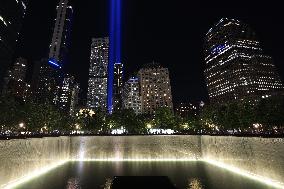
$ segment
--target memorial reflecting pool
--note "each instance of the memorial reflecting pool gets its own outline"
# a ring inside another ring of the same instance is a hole
[[[265,189],[272,188],[258,182],[217,167],[206,163],[196,161],[198,162],[69,162],[47,173],[17,187],[17,189],[103,189],[105,184],[116,176],[167,176],[174,185],[179,189],[257,189]]]

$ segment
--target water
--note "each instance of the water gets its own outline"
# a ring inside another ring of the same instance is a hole
[[[226,170],[201,162],[69,162],[53,170],[48,173],[18,187],[17,189],[101,189],[108,182],[116,176],[167,176],[174,185],[179,189],[248,189],[268,189],[269,187],[258,182],[235,174]]]

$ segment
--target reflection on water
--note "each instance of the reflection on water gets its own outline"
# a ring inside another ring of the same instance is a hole
[[[177,189],[254,189],[266,189],[271,188],[256,181],[248,179],[211,165],[201,162],[70,162],[46,174],[20,186],[16,189],[111,189],[112,182],[115,177],[150,176],[166,176]]]
[[[189,179],[189,180],[188,188],[186,189],[203,189],[203,187],[201,181],[197,178],[192,178],[194,179]]]
[[[81,181],[77,178],[70,178],[67,182],[67,184],[66,189],[81,189],[80,182]]]

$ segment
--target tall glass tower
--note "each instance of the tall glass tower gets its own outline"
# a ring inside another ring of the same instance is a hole
[[[87,104],[88,108],[92,108],[106,110],[107,108],[107,88],[108,76],[109,54],[109,38],[105,37],[107,38],[92,38],[91,53],[90,61],[89,76],[88,90],[87,99]]]
[[[63,67],[65,61],[66,61],[68,50],[69,40],[71,29],[72,20],[73,12],[72,6],[68,6],[68,0],[60,0],[60,1],[57,7],[57,16],[55,21],[55,25],[53,33],[52,41],[50,45],[49,58],[53,62],[58,64]]]
[[[231,19],[223,18],[209,30],[205,38],[205,49],[204,49],[206,65],[205,74],[209,95],[211,103],[219,103],[237,100],[242,100],[245,98],[250,98],[254,99],[259,98],[265,98],[272,95],[276,95],[283,90],[283,85],[270,56],[265,55],[259,41],[257,40],[255,32],[246,24],[237,20]]]
[[[23,21],[26,11],[28,0],[13,0],[15,1],[7,0],[1,0],[0,3],[0,66],[0,90],[2,89],[3,79],[9,67],[12,63],[12,60],[17,42],[20,31],[21,30]]]

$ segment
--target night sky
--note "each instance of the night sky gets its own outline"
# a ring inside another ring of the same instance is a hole
[[[273,57],[277,68],[283,80],[284,76],[284,59],[282,55],[284,54],[284,24],[283,20],[284,16],[282,5],[271,0],[262,2],[254,0],[238,1],[224,1],[158,0],[122,0],[123,7],[122,24],[123,22],[122,51],[122,61],[125,66],[125,79],[138,70],[143,64],[155,61],[170,69],[170,73],[173,97],[175,102],[203,100],[207,101],[208,97],[203,74],[205,64],[204,60],[203,51],[204,36],[211,27],[223,17],[233,18],[238,19],[248,24],[255,30],[257,35],[261,42],[265,52]],[[82,87],[82,93],[85,97],[87,90],[91,37],[103,37],[108,35],[108,30],[109,24],[108,20],[109,10],[108,0],[76,0],[72,3],[74,10],[74,16],[70,50],[70,63],[66,65],[67,71],[75,76]],[[54,20],[56,16],[56,6],[59,0],[30,0],[30,2],[19,42],[19,47],[15,56],[21,56],[27,58],[32,67],[32,62],[48,56],[48,48],[51,41],[54,24]]]

